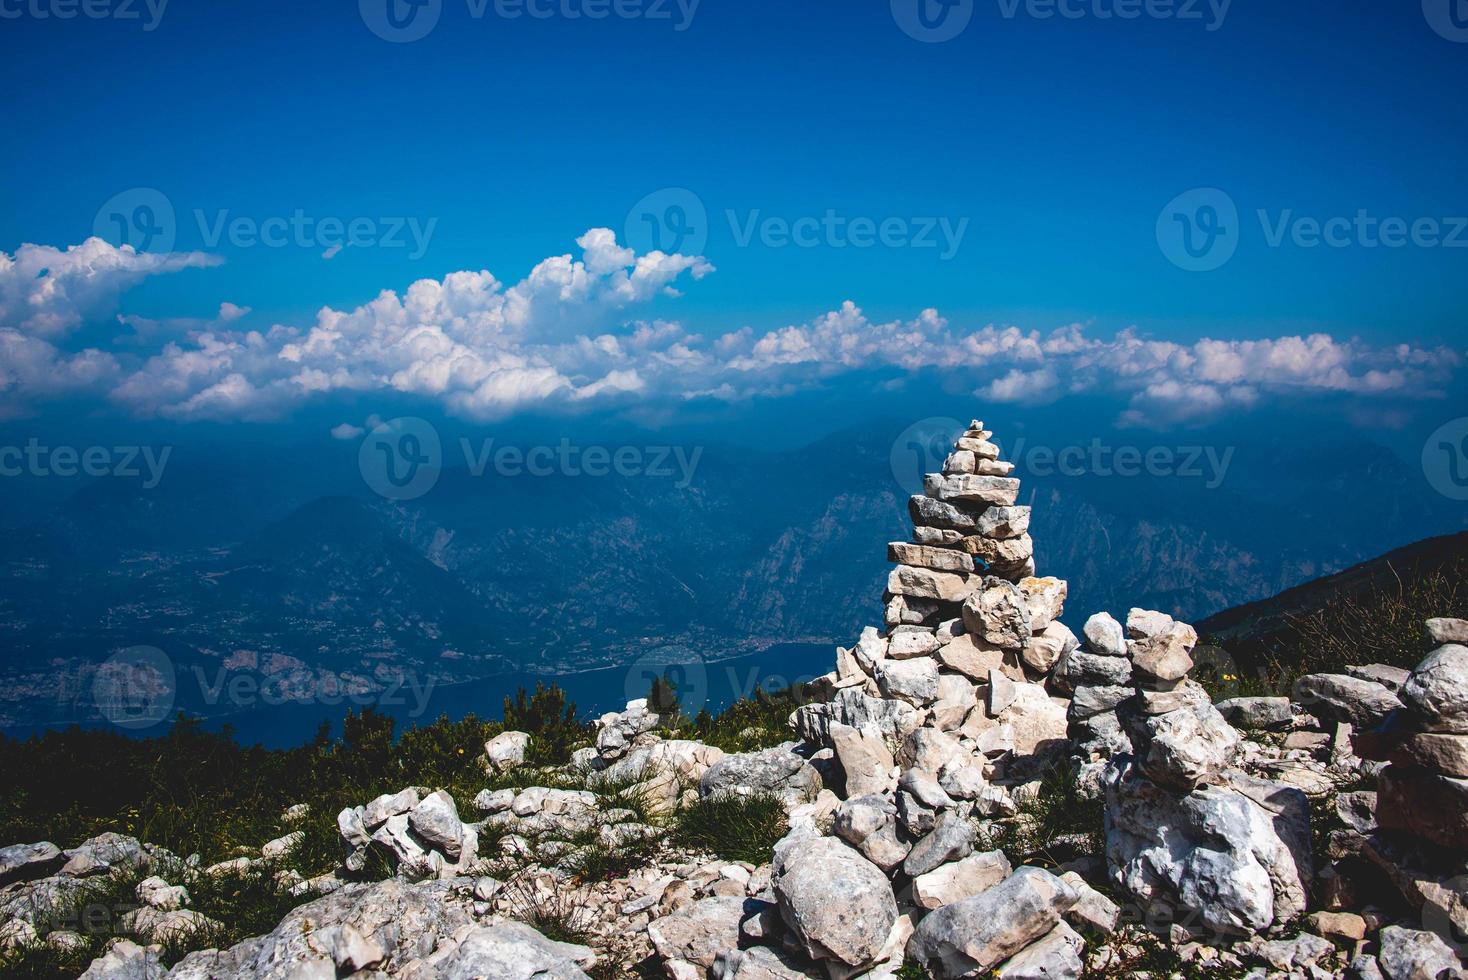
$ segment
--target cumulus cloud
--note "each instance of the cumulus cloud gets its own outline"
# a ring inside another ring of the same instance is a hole
[[[220,259],[200,253],[138,253],[129,245],[115,247],[95,236],[62,251],[50,246],[22,244],[13,256],[0,251],[0,324],[29,335],[54,339],[65,335],[87,320],[112,310],[120,294],[150,276],[219,264]]]
[[[63,252],[26,246],[0,275],[0,353],[10,353],[0,371],[0,410],[7,392],[46,397],[91,390],[136,415],[175,418],[265,419],[340,392],[392,392],[420,397],[459,417],[484,420],[530,409],[661,401],[668,405],[703,399],[727,402],[783,397],[842,376],[864,378],[876,390],[929,371],[991,403],[1045,404],[1075,394],[1105,394],[1120,400],[1122,423],[1163,426],[1248,409],[1266,397],[1293,394],[1351,396],[1356,400],[1409,399],[1439,395],[1462,364],[1459,351],[1402,344],[1379,346],[1323,334],[1243,340],[1208,338],[1184,344],[1124,330],[1106,338],[1077,323],[1046,332],[1012,326],[957,327],[929,307],[910,319],[872,320],[852,301],[806,321],[763,331],[748,327],[696,333],[673,321],[631,319],[637,307],[714,271],[702,257],[652,252],[639,256],[607,229],[592,229],[576,240],[581,252],[545,258],[511,286],[486,270],[457,272],[381,293],[353,309],[321,308],[307,324],[245,328],[247,308],[227,303],[207,320],[118,318],[154,348],[150,353],[62,352],[39,333],[66,332],[134,278],[199,263],[195,256],[141,257],[94,240]],[[21,253],[34,276],[43,260],[55,265],[39,278],[57,275],[75,285],[49,291],[45,303],[17,300]],[[79,250],[97,257],[91,266],[122,271],[83,274]],[[332,435],[351,439],[361,428],[344,422]]]

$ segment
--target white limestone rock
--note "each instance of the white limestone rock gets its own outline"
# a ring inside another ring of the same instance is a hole
[[[812,959],[831,960],[855,970],[873,964],[897,918],[896,902],[886,875],[876,865],[837,838],[821,837],[778,851],[772,866],[772,884],[779,909],[793,939]]]

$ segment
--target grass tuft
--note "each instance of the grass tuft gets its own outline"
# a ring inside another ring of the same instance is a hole
[[[723,859],[743,861],[757,865],[768,862],[772,846],[789,830],[784,803],[774,794],[759,793],[751,795],[720,794],[700,799],[675,813],[672,835],[674,843],[687,848],[710,852]]]

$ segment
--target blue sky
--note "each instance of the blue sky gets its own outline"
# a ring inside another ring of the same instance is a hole
[[[1468,196],[1461,181],[1468,46],[1418,3],[1169,3],[1170,17],[1116,18],[1117,0],[1067,4],[1074,16],[1039,17],[1047,5],[971,0],[971,22],[952,40],[925,44],[901,30],[904,3],[764,2],[638,3],[662,16],[570,18],[587,0],[556,0],[548,17],[473,16],[465,0],[442,0],[437,25],[419,41],[391,44],[368,29],[374,3],[168,3],[158,18],[139,0],[135,18],[57,18],[60,0],[0,0],[0,78],[11,93],[0,195],[0,251],[17,256],[23,242],[64,249],[89,237],[110,200],[130,214],[145,187],[166,199],[174,250],[198,255],[171,271],[131,269],[106,282],[105,256],[78,258],[65,327],[39,327],[35,282],[56,275],[62,259],[43,255],[0,290],[0,330],[12,330],[14,368],[0,382],[5,415],[46,418],[79,410],[174,419],[275,420],[373,389],[429,400],[453,415],[486,420],[545,408],[613,412],[777,399],[818,384],[859,405],[874,386],[933,371],[985,401],[1035,405],[1101,391],[1123,423],[1186,424],[1311,397],[1367,403],[1395,425],[1453,415],[1468,296]],[[588,295],[535,301],[522,321],[476,299],[470,325],[443,326],[464,311],[441,297],[420,314],[446,347],[478,360],[449,381],[361,304],[422,279],[486,270],[508,291],[544,259],[565,254],[599,267]],[[688,189],[706,217],[699,250],[628,287],[618,278],[639,200],[668,216],[669,188]],[[1218,269],[1188,272],[1169,259],[1164,208],[1185,191],[1221,190],[1185,200],[1188,220],[1219,199],[1237,208],[1236,249]],[[398,237],[405,245],[330,248],[318,230],[277,248],[209,231],[231,220],[289,219],[365,221],[366,238]],[[1294,219],[1355,219],[1397,218],[1462,244],[1372,247],[1354,222],[1338,246],[1314,245]],[[781,243],[780,224],[830,216],[843,228],[865,221],[926,245],[852,245],[823,229],[812,248]],[[323,306],[359,332],[323,360],[300,354]],[[617,236],[588,261],[576,240],[597,227]],[[619,350],[577,351],[577,337],[622,337]]]

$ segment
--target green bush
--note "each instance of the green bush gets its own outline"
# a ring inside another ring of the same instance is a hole
[[[784,805],[777,795],[759,792],[748,796],[722,793],[701,799],[675,813],[672,837],[674,842],[687,848],[708,851],[723,859],[743,861],[758,865],[768,861],[771,849],[788,831],[788,822]]]
[[[527,755],[527,762],[533,765],[559,765],[567,763],[575,749],[590,742],[591,726],[577,718],[576,704],[568,700],[565,692],[557,686],[538,683],[534,695],[529,695],[522,687],[513,698],[505,698],[503,707],[504,729],[526,732],[533,736]]]

